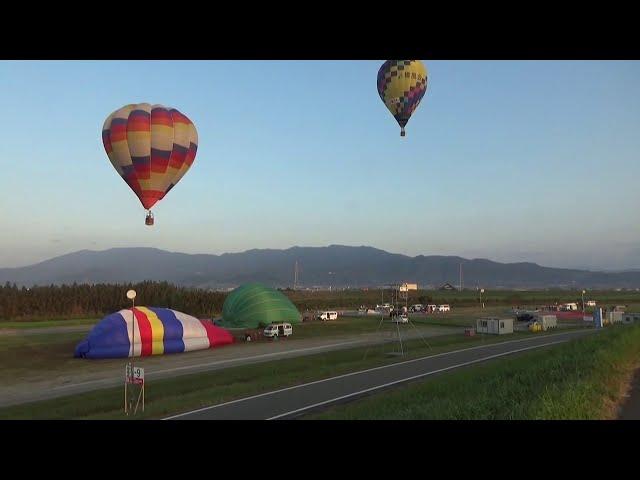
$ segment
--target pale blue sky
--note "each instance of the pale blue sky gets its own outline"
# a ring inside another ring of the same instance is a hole
[[[531,261],[551,266],[606,268],[640,268],[640,161],[640,62],[516,61],[425,61],[430,77],[427,95],[407,126],[407,138],[399,137],[399,128],[378,97],[375,80],[381,61],[92,61],[0,62],[0,169],[3,178],[0,193],[0,266],[20,266],[80,249],[103,249],[120,246],[148,246],[190,253],[236,252],[252,248],[287,248],[291,246],[368,245],[399,253],[457,255],[507,261]],[[144,209],[110,164],[100,141],[104,118],[122,105],[139,102],[160,103],[178,108],[194,122],[199,132],[199,149],[193,168],[155,209],[156,226],[144,227]]]

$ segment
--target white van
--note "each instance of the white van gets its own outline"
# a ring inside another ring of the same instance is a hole
[[[336,320],[338,317],[338,313],[335,311],[326,311],[321,313],[318,317],[318,319],[323,321],[332,320]]]
[[[408,323],[409,320],[407,315],[406,314],[403,314],[392,317],[392,318],[391,322],[396,323]]]
[[[438,311],[441,312],[446,312],[450,311],[450,306],[446,304],[442,305],[439,305],[438,307]]]
[[[279,323],[275,324],[271,324],[266,327],[263,332],[263,336],[271,338],[281,336],[287,337],[292,335],[292,328],[291,324],[287,323]]]

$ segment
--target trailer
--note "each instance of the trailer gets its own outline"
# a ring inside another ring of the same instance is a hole
[[[554,315],[539,315],[537,319],[534,323],[540,326],[540,330],[545,331],[557,328],[557,317]]]

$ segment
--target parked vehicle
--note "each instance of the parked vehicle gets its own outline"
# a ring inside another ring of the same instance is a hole
[[[411,312],[419,312],[423,311],[424,307],[422,304],[416,304],[412,306],[411,306],[409,310]]]
[[[535,321],[536,317],[533,314],[529,313],[520,313],[516,315],[516,320],[519,321],[530,322]]]
[[[438,306],[438,311],[441,312],[446,312],[450,311],[450,306],[446,304],[443,304]]]
[[[577,303],[566,303],[560,306],[562,311],[576,311],[578,310],[578,306]]]
[[[402,315],[397,315],[392,317],[391,321],[395,323],[408,323],[408,316],[405,314],[400,314]]]
[[[539,315],[536,320],[529,325],[529,329],[534,332],[537,331],[545,331],[557,328],[557,317],[554,315]]]
[[[287,323],[280,323],[276,324],[271,324],[266,327],[263,332],[265,337],[274,338],[281,336],[286,337],[292,335],[292,328],[291,324]]]
[[[326,311],[321,313],[318,317],[318,319],[323,321],[332,320],[336,320],[338,317],[338,313],[335,311]]]

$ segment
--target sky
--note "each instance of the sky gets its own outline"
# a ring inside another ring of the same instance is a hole
[[[429,74],[428,91],[407,126],[407,137],[400,137],[398,126],[376,91],[376,77],[381,61],[0,61],[0,182],[0,267],[23,266],[81,249],[102,250],[114,247],[148,246],[176,252],[217,254],[257,248],[288,248],[292,246],[367,245],[406,255],[455,255],[506,262],[529,261],[548,266],[615,270],[640,268],[640,61],[431,61],[423,59]],[[200,142],[194,165],[177,186],[153,208],[157,224],[151,228],[144,226],[145,210],[111,165],[102,146],[101,131],[106,116],[126,104],[143,102],[173,106],[193,120]]]

